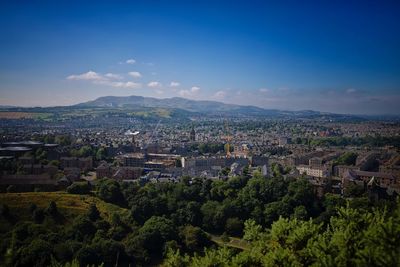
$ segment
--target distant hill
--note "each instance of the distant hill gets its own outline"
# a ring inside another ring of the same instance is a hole
[[[190,120],[194,116],[209,116],[213,117],[217,116],[242,118],[249,117],[292,118],[322,119],[326,121],[356,121],[373,119],[376,117],[370,117],[359,115],[338,114],[309,110],[293,111],[289,111],[273,109],[268,109],[252,106],[245,106],[232,104],[228,104],[216,101],[193,100],[177,97],[160,99],[151,97],[133,96],[104,96],[91,101],[69,106],[41,107],[10,107],[1,109],[0,119],[6,119],[13,118],[18,115],[29,113],[30,117],[51,120],[55,119],[58,120],[68,119],[84,115],[100,117],[109,114],[121,114],[125,116],[135,116],[149,119],[160,118],[186,120]],[[379,120],[385,120],[386,117],[379,116]],[[393,122],[393,116],[387,118]]]
[[[78,107],[97,107],[120,108],[134,108],[143,107],[156,108],[179,109],[191,112],[212,114],[219,113],[228,113],[234,115],[242,114],[243,115],[262,115],[277,116],[281,115],[294,114],[293,112],[287,111],[281,111],[274,109],[265,109],[253,106],[245,106],[230,104],[214,101],[192,100],[178,97],[159,99],[150,97],[134,96],[119,97],[117,96],[105,96],[92,101],[90,101],[76,105]],[[321,114],[318,112],[314,112],[314,114]],[[307,111],[309,114],[311,111]]]

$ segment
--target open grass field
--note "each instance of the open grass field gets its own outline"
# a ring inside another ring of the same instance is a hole
[[[0,193],[0,204],[6,204],[9,206],[11,214],[16,217],[17,220],[31,220],[31,214],[29,210],[30,205],[34,203],[39,208],[46,209],[51,201],[55,202],[59,211],[64,215],[67,223],[74,218],[79,215],[86,213],[89,208],[89,204],[95,203],[102,216],[105,220],[110,221],[112,213],[117,213],[122,216],[124,216],[129,213],[129,211],[118,206],[105,202],[94,196],[69,194],[64,192],[30,192],[26,193]]]

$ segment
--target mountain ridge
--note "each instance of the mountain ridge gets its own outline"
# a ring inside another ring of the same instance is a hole
[[[248,114],[271,115],[277,115],[294,111],[283,111],[275,109],[267,109],[249,105],[243,105],[229,104],[217,101],[205,100],[193,100],[180,97],[164,98],[160,99],[158,98],[138,96],[133,95],[131,96],[103,96],[91,101],[80,103],[73,106],[82,107],[101,107],[124,108],[139,107],[162,108],[182,109],[190,112],[207,113],[243,113]],[[318,111],[312,111],[316,114],[320,114]]]

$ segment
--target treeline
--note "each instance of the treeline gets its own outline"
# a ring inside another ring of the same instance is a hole
[[[313,146],[359,146],[378,147],[389,146],[400,147],[400,136],[383,137],[383,136],[368,136],[364,137],[336,137],[314,138],[297,138],[293,140],[297,144],[301,144]]]

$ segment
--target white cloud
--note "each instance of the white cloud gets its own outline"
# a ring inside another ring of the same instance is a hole
[[[122,76],[118,74],[108,73],[104,75],[102,75],[93,71],[88,71],[88,72],[81,74],[75,75],[71,75],[66,78],[69,80],[77,80],[88,81],[94,84],[101,85],[109,86],[117,88],[127,88],[136,89],[141,87],[141,85],[142,84],[129,81],[113,81],[116,79],[120,79],[124,78]]]
[[[193,93],[195,93],[199,91],[200,89],[201,88],[197,86],[193,86],[190,91]]]
[[[133,59],[130,59],[126,60],[126,63],[129,64],[135,64],[136,62],[137,61]]]
[[[148,83],[147,86],[153,88],[161,87],[162,85],[160,82],[156,81],[152,81]]]
[[[181,95],[183,97],[192,97],[196,95],[200,90],[200,87],[194,86],[189,89],[191,90],[181,90],[179,91],[179,95]]]
[[[118,74],[108,73],[104,75],[106,77],[110,79],[116,79],[118,80],[123,78],[122,76]]]
[[[114,83],[110,84],[111,86],[116,87],[127,88],[136,89],[141,87],[141,84],[139,83],[137,83],[129,81],[128,82],[124,82],[120,83],[122,82]]]
[[[66,78],[69,80],[82,80],[93,81],[97,81],[104,80],[104,77],[103,77],[99,74],[93,71],[88,71],[88,72],[80,74],[75,75],[71,75]]]
[[[156,90],[155,92],[159,95],[163,94],[164,92],[161,90]]]
[[[142,77],[141,73],[136,71],[131,71],[133,72],[129,72],[128,74],[133,77],[135,78],[139,78]]]
[[[226,94],[226,92],[221,90],[222,91],[218,91],[212,96],[217,99],[221,99],[225,98]]]
[[[179,87],[180,85],[180,83],[175,81],[173,81],[170,83],[170,87]]]
[[[141,85],[140,83],[130,82],[132,81],[124,82],[116,82],[106,81],[102,81],[100,82],[96,82],[96,84],[97,84],[105,85],[117,88],[122,88],[137,89],[141,87]]]

